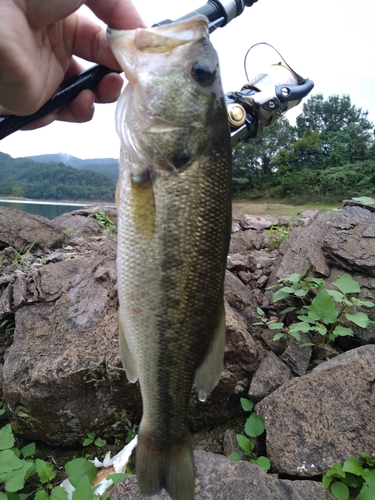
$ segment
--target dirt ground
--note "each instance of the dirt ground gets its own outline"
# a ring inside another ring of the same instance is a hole
[[[234,201],[232,204],[232,214],[234,218],[242,217],[244,214],[260,216],[267,215],[283,216],[290,215],[296,215],[304,210],[303,206],[299,207],[291,205],[280,204],[276,203],[259,203],[247,201]]]

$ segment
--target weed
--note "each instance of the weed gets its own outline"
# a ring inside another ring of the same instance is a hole
[[[99,210],[94,216],[102,228],[112,230],[116,228],[116,222],[109,217],[103,210]]]
[[[101,439],[100,437],[96,437],[96,433],[94,432],[90,432],[85,436],[87,436],[85,440],[83,442],[83,446],[85,447],[90,445],[93,444],[98,447],[101,448],[105,446],[106,444],[106,440]]]
[[[251,412],[246,421],[244,430],[247,435],[254,438],[260,436],[264,431],[264,422],[257,414],[253,412],[254,403],[244,398],[241,398],[241,404],[244,411]],[[248,458],[250,463],[256,464],[260,467],[267,473],[271,466],[269,459],[267,457],[261,456],[257,457],[254,451],[254,443],[247,437],[238,433],[236,437],[238,444],[243,451],[243,455]],[[241,461],[241,455],[235,451],[227,457],[231,460],[236,461]]]
[[[91,483],[98,473],[98,468],[91,462],[84,458],[76,458],[65,464],[64,468],[68,479],[60,485],[54,483],[56,472],[53,464],[35,457],[36,453],[35,443],[31,443],[20,449],[15,446],[15,439],[10,424],[6,424],[0,431],[0,500],[24,500],[31,497],[35,500],[67,500],[71,498],[75,500],[99,500],[106,497],[106,493],[101,494],[96,492],[99,485],[92,486]],[[106,479],[111,479],[113,484],[117,484],[128,474],[109,474]],[[68,495],[67,489],[72,491],[72,497]]]
[[[336,463],[332,465],[331,469],[324,474],[322,478],[322,483],[325,489],[330,489],[336,500],[348,500],[350,495],[357,500],[375,500],[375,458],[372,457],[365,453],[360,453],[361,461],[357,458],[351,458],[345,461],[343,465]]]
[[[29,260],[24,256],[31,252],[32,248],[33,248],[37,241],[37,239],[29,245],[29,246],[26,250],[22,249],[19,250],[14,247],[11,247],[14,253],[13,264],[13,265],[19,269],[24,270],[28,268],[30,264]]]
[[[10,337],[12,337],[14,333],[15,328],[14,317],[12,318],[14,319],[10,319],[0,315],[0,328],[5,330],[6,335],[7,335]]]
[[[274,336],[274,340],[278,340],[288,335],[294,338],[297,342],[301,342],[300,332],[308,332],[321,334],[322,340],[322,347],[325,351],[326,341],[333,342],[337,337],[348,336],[355,336],[352,328],[341,325],[344,316],[348,322],[361,328],[365,328],[374,322],[370,320],[366,313],[353,310],[357,307],[375,307],[374,303],[370,301],[363,301],[353,295],[360,293],[360,285],[348,274],[343,275],[333,283],[337,290],[330,290],[325,288],[326,284],[324,279],[320,278],[306,277],[306,272],[304,275],[293,273],[285,278],[279,279],[278,284],[268,288],[278,288],[273,297],[273,303],[291,297],[300,300],[300,307],[291,306],[281,311],[281,315],[292,313],[297,320],[288,326],[281,322],[266,319],[264,312],[258,307],[258,312],[261,322],[255,324],[263,324],[274,330],[281,330]],[[314,344],[300,344],[301,347]]]
[[[267,230],[264,232],[268,235],[269,243],[269,248],[272,250],[278,248],[283,242],[291,231],[292,230],[292,226],[290,223],[288,227],[284,226],[277,226],[273,225]]]

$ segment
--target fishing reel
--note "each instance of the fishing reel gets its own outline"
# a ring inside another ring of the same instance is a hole
[[[234,146],[240,142],[255,139],[261,135],[263,128],[271,125],[292,108],[300,103],[302,99],[307,96],[314,86],[314,82],[299,75],[289,66],[278,52],[271,45],[264,43],[254,45],[247,51],[244,63],[246,76],[247,78],[246,59],[251,49],[258,45],[267,45],[274,49],[280,57],[281,61],[271,65],[265,73],[261,73],[242,87],[240,91],[227,93],[225,97],[226,101],[228,119],[230,127],[232,144]]]

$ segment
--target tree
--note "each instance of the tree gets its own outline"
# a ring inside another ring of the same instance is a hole
[[[368,112],[351,104],[350,95],[344,95],[341,96],[333,94],[324,100],[323,94],[316,94],[309,98],[302,106],[302,114],[297,117],[297,130],[299,138],[317,129],[321,139],[322,151],[325,158],[324,167],[342,165],[348,162],[353,163],[357,161],[365,159],[367,150],[371,142],[372,133],[374,126],[367,118]],[[333,165],[331,164],[330,159],[331,154],[334,154]]]

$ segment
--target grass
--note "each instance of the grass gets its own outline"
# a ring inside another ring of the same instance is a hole
[[[283,217],[284,216],[296,216],[307,210],[319,210],[319,212],[327,212],[341,207],[341,204],[337,203],[330,204],[326,203],[308,203],[301,205],[292,205],[282,201],[275,203],[274,200],[270,201],[266,199],[254,201],[235,199],[232,204],[233,217],[240,217],[246,214],[258,216],[271,215]]]

